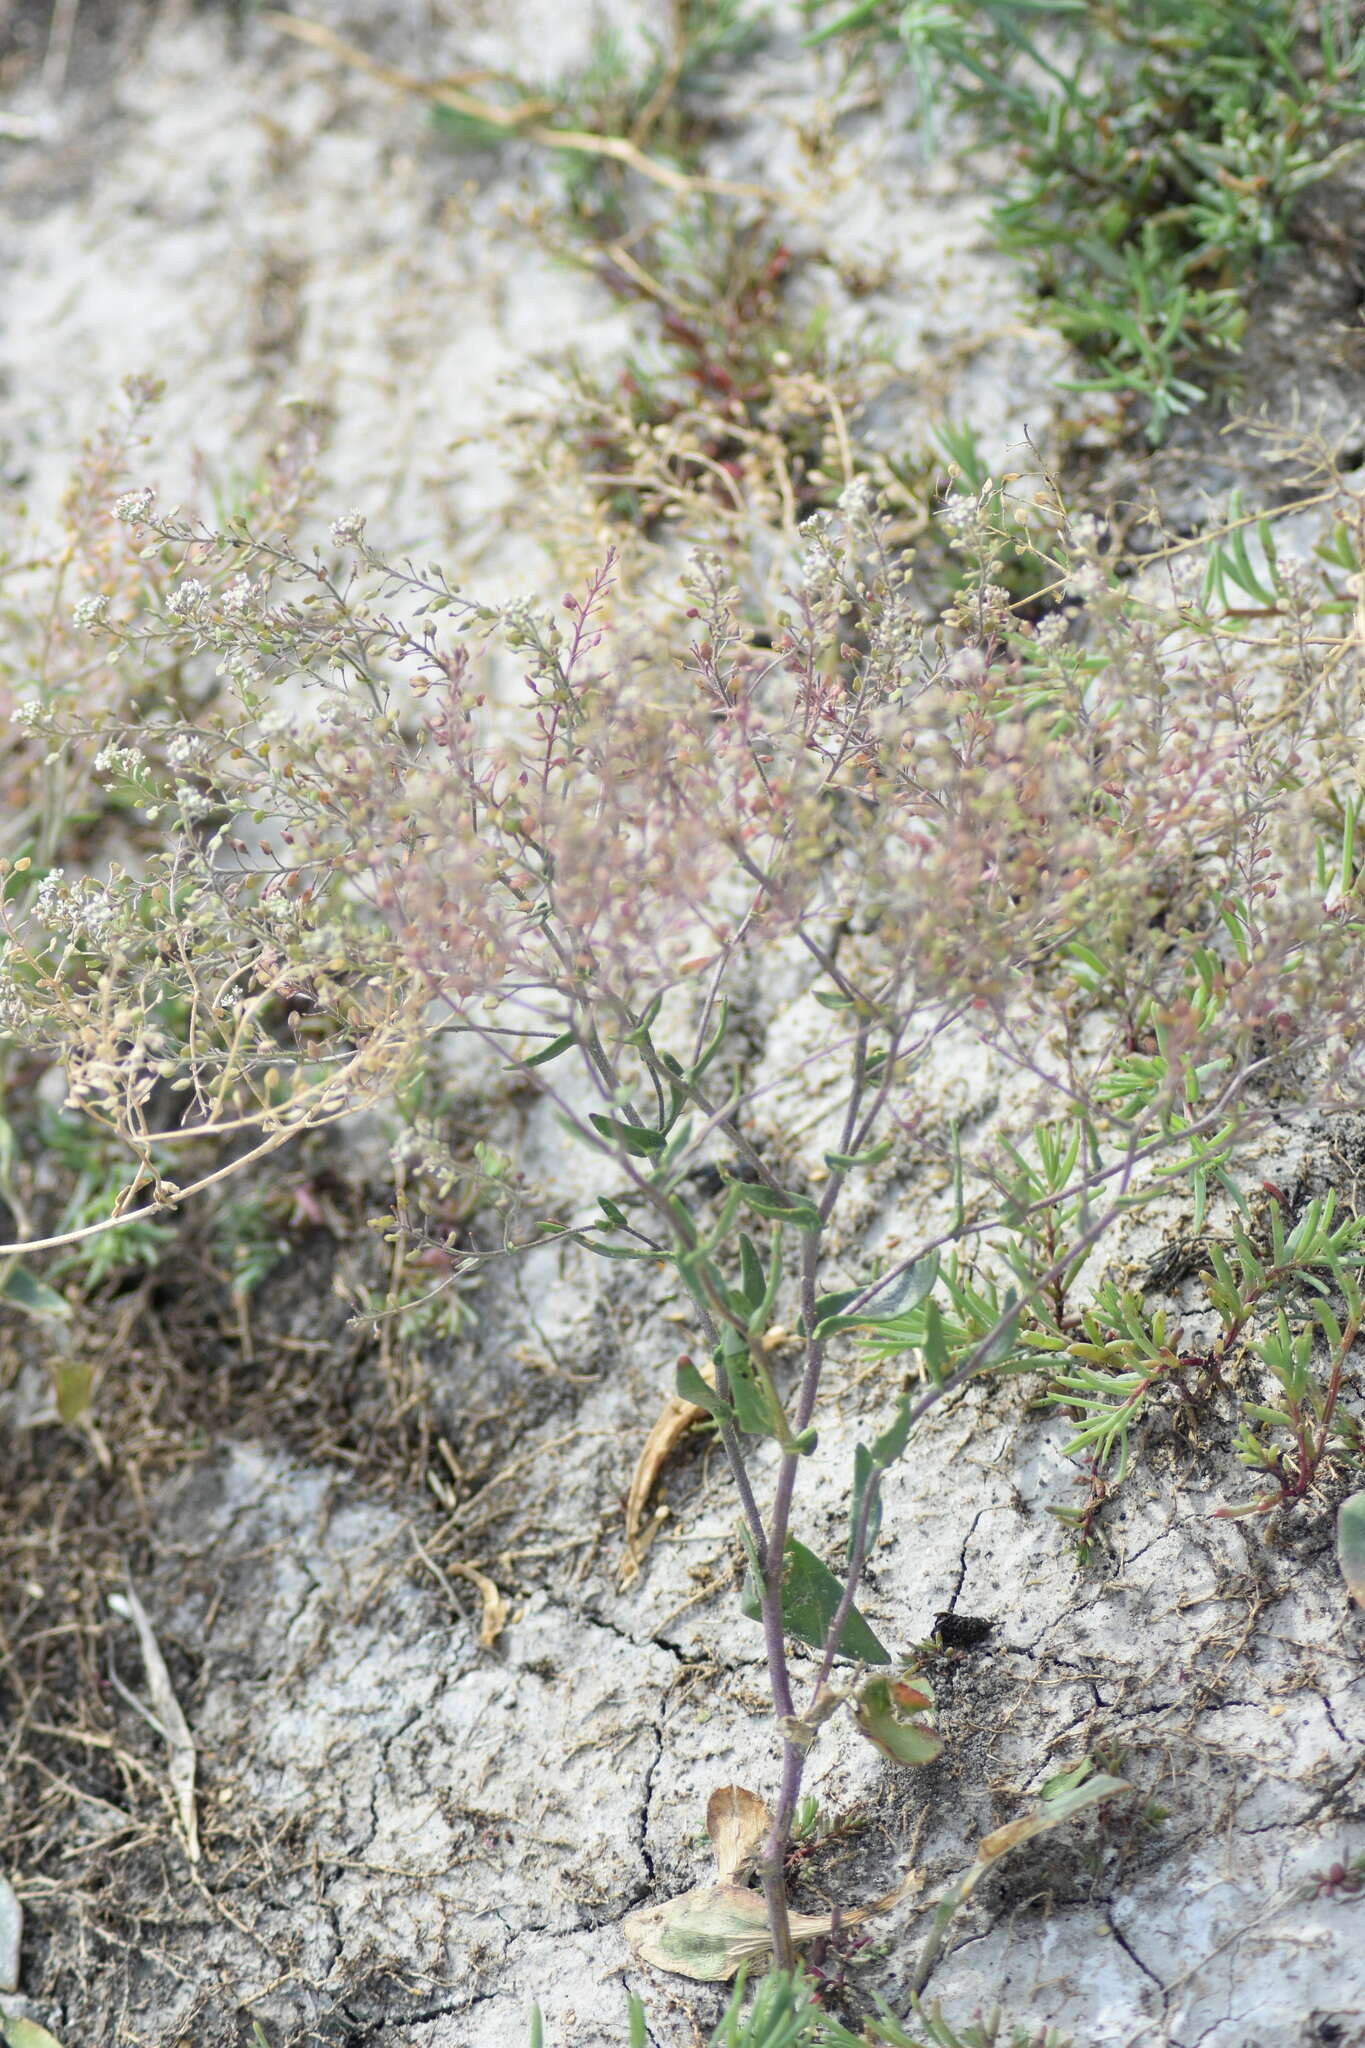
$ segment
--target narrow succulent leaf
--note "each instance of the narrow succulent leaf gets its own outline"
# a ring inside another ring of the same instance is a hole
[[[1013,1290],[1008,1290],[1002,1305],[1002,1312],[1005,1318],[995,1335],[981,1353],[977,1361],[977,1370],[986,1371],[1004,1362],[1013,1350],[1017,1336],[1019,1310]]]
[[[625,1035],[624,1043],[641,1049],[648,1043],[649,1035],[662,1009],[663,997],[661,993],[654,996],[645,1011],[639,1022],[632,1031]]]
[[[717,1021],[715,1030],[690,1069],[686,1070],[686,1078],[693,1082],[699,1080],[716,1056],[724,1042],[728,1024],[729,1000],[722,996],[717,1007]]]
[[[55,1402],[59,1419],[68,1426],[76,1424],[88,1408],[93,1388],[93,1367],[88,1360],[62,1359],[55,1365],[54,1376]]]
[[[1351,1597],[1360,1607],[1365,1608],[1365,1491],[1360,1491],[1349,1497],[1339,1508],[1337,1527],[1337,1550],[1341,1571]]]
[[[660,1158],[661,1167],[672,1170],[686,1154],[691,1144],[693,1120],[689,1117],[677,1120],[685,1100],[674,1091],[670,1109],[666,1143]]]
[[[856,1154],[845,1154],[831,1151],[824,1154],[825,1161],[832,1171],[847,1173],[858,1169],[871,1168],[883,1162],[893,1152],[894,1140],[887,1139],[874,1146]]]
[[[769,1220],[791,1224],[801,1231],[816,1231],[822,1228],[822,1219],[816,1206],[807,1199],[788,1195],[755,1182],[736,1183],[743,1205]]]

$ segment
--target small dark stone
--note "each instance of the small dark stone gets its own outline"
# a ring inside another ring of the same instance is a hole
[[[969,1650],[977,1647],[985,1641],[993,1631],[995,1624],[989,1619],[964,1615],[948,1610],[935,1615],[934,1637],[945,1650]]]

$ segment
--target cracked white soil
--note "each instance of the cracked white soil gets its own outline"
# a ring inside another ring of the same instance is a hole
[[[542,1252],[483,1286],[475,1335],[432,1363],[437,1429],[457,1445],[468,1413],[513,1417],[503,1465],[445,1533],[432,1500],[375,1502],[338,1463],[309,1465],[268,1443],[229,1440],[146,1501],[140,1594],[162,1642],[183,1650],[202,1802],[233,1822],[234,1854],[183,1872],[190,1913],[157,1943],[89,1952],[104,2032],[73,2039],[32,1978],[9,2001],[77,2048],[267,2041],[433,2048],[524,2048],[533,2000],[552,2048],[624,2042],[626,1988],[644,1996],[654,2048],[704,2039],[719,1995],[635,1966],[617,1929],[624,1913],[703,1880],[706,1795],[725,1782],[771,1792],[775,1772],[757,1630],[736,1616],[733,1516],[723,1472],[693,1444],[664,1473],[669,1513],[633,1585],[620,1584],[623,1496],[680,1343],[662,1283]],[[866,1980],[898,2003],[932,1902],[988,1830],[1017,1815],[1048,1777],[1090,1752],[1123,1772],[1142,1798],[1034,1844],[979,1887],[929,1985],[958,2025],[999,2004],[1013,2022],[1091,2043],[1227,2048],[1365,2043],[1365,1902],[1322,1890],[1316,1875],[1365,1850],[1365,1619],[1350,1614],[1331,1556],[1329,1511],[1312,1502],[1277,1530],[1214,1513],[1249,1490],[1215,1399],[1192,1446],[1176,1414],[1155,1430],[1084,1566],[1049,1507],[1079,1498],[1063,1420],[1028,1412],[1013,1382],[951,1404],[889,1476],[884,1532],[861,1604],[898,1649],[928,1639],[944,1610],[990,1623],[988,1634],[934,1667],[946,1751],[931,1769],[897,1775],[860,1741],[826,1729],[807,1781],[829,1814],[864,1814],[826,1888],[852,1907],[919,1869],[923,1886],[879,1926]],[[534,158],[470,165],[432,140],[421,109],[252,19],[164,8],[123,42],[112,79],[77,31],[69,76],[54,103],[24,74],[0,132],[0,465],[41,515],[123,373],[165,376],[163,494],[190,488],[192,445],[226,472],[250,464],[279,402],[301,396],[332,407],[335,510],[357,503],[400,551],[435,554],[494,596],[553,578],[501,430],[566,338],[605,357],[630,330],[593,276],[551,260],[516,218],[549,188]],[[833,316],[878,330],[901,365],[902,432],[967,413],[991,453],[1047,426],[1057,346],[1010,309],[1010,275],[983,238],[970,164],[924,167],[896,125],[850,129],[836,166],[801,150],[802,121],[831,79],[786,18],[707,158],[713,173],[785,186],[807,234],[855,255],[877,284]],[[496,9],[318,6],[336,32],[421,75],[497,61],[551,76],[583,53],[589,11],[546,4]],[[850,1370],[837,1388],[799,1511],[807,1541],[838,1547],[853,1444],[889,1396]],[[863,1218],[869,1236],[911,1232],[933,1209],[902,1160]],[[1333,1183],[1327,1133],[1279,1137],[1266,1158],[1304,1197]],[[933,1078],[941,1102],[989,1114],[999,1089],[962,1061]],[[487,1648],[470,1560],[499,1586],[511,1616]],[[772,1057],[800,1042],[801,1013],[775,1002],[765,1020]],[[539,1174],[573,1173],[551,1122],[535,1111]],[[31,1935],[57,1910],[49,1892],[29,1905]],[[616,16],[636,36],[653,12],[620,4]]]

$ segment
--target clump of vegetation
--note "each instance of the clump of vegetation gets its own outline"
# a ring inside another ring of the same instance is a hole
[[[1088,366],[1073,387],[1142,400],[1148,438],[1155,443],[1234,366],[1251,295],[1275,257],[1292,244],[1295,202],[1359,151],[1365,106],[1365,34],[1343,5],[1308,10],[1289,0],[1152,0],[1123,8],[1076,0],[954,0],[940,6],[863,0],[813,31],[812,42],[856,32],[891,42],[916,79],[927,134],[940,101],[972,109],[992,139],[1008,146],[1016,167],[991,215],[1000,244],[1023,263],[1043,312]]]
[[[1173,1338],[1082,1275],[1140,1210],[1182,1196],[1200,1233],[1211,1202],[1243,1209],[1238,1159],[1268,1107],[1360,1099],[1359,651],[1353,589],[1365,515],[1348,493],[1319,574],[1270,566],[1250,619],[1186,584],[1173,610],[1135,599],[1098,526],[1046,492],[1013,501],[1003,537],[996,483],[949,504],[964,580],[942,611],[928,615],[864,483],[802,527],[800,568],[780,616],[749,627],[723,559],[696,558],[684,631],[666,647],[615,613],[611,559],[554,614],[470,600],[439,569],[386,558],[356,512],[335,521],[326,547],[160,511],[150,489],[123,493],[86,569],[87,692],[38,702],[26,721],[56,766],[90,760],[140,819],[137,857],[62,876],[18,853],[7,867],[0,1025],[14,1042],[66,1063],[70,1109],[123,1148],[128,1172],[107,1216],[16,1248],[60,1251],[147,1223],[358,1108],[403,1097],[435,1060],[473,1051],[543,1098],[599,1169],[598,1193],[547,1214],[509,1156],[487,1149],[475,1173],[503,1221],[492,1244],[399,1210],[383,1224],[392,1242],[444,1260],[435,1289],[550,1241],[669,1272],[692,1316],[675,1391],[714,1424],[733,1483],[746,1576],[739,1610],[762,1631],[779,1764],[772,1808],[721,1890],[650,1910],[649,1952],[707,1979],[771,1955],[782,1970],[823,1922],[791,1913],[786,1876],[810,1749],[836,1713],[897,1765],[922,1767],[943,1747],[920,1654],[885,1642],[858,1600],[882,1519],[881,1484],[945,1397],[977,1375],[1060,1367],[1057,1396],[1096,1415],[1086,1444],[1122,1447],[1142,1402],[1186,1372]],[[1357,1227],[1319,1210],[1209,1257],[1225,1346],[1252,1334],[1279,1399],[1248,1408],[1245,1451],[1287,1500],[1360,1458],[1359,1428],[1346,1423],[1342,1363],[1358,1328]],[[832,1360],[850,1348],[902,1385],[851,1465],[846,1538],[834,1553],[801,1527],[802,1479],[819,1434]],[[910,1149],[941,1168],[952,1195],[920,1239],[849,1274],[834,1236],[847,1194]],[[1012,1132],[923,1139],[920,1094],[950,1033],[1017,1076],[1021,1122]],[[757,1079],[731,1004],[756,967],[795,979],[804,1033],[787,1071]],[[813,1156],[763,1139],[765,1106],[785,1087],[822,1110]],[[494,650],[521,662],[524,694],[495,701],[485,683]],[[1038,570],[1024,607],[996,579],[1002,548]],[[1096,1778],[1011,1841],[1113,1788]],[[137,686],[171,671],[184,681],[174,697]],[[1317,1297],[1291,1326],[1289,1289]],[[1035,622],[1043,588],[1068,602]]]
[[[715,129],[715,96],[768,39],[767,15],[742,0],[672,0],[666,34],[643,31],[640,50],[629,49],[614,28],[598,27],[585,61],[573,74],[538,85],[505,76],[485,81],[492,94],[481,101],[467,92],[430,88],[433,127],[452,146],[467,150],[495,149],[520,136],[550,151],[562,173],[570,217],[596,236],[610,236],[624,225],[622,174],[642,174],[651,182],[679,192],[710,185],[696,170],[699,143]]]
[[[834,344],[820,310],[794,313],[802,273],[812,266],[760,222],[743,223],[727,203],[698,200],[670,224],[606,248],[597,267],[611,292],[639,311],[642,338],[610,376],[571,362],[541,460],[565,450],[613,525],[649,534],[665,531],[693,540],[762,524],[793,538],[800,523],[837,497],[869,464],[853,433],[857,413],[891,370],[870,352]]]

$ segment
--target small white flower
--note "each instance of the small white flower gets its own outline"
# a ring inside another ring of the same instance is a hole
[[[856,476],[843,488],[838,500],[838,511],[845,520],[867,519],[871,514],[875,503],[871,481],[865,476]]]
[[[176,800],[183,817],[189,821],[206,816],[216,809],[216,802],[213,797],[189,784],[181,782],[176,787]]]
[[[207,583],[193,579],[186,579],[171,591],[167,599],[167,611],[174,619],[186,623],[201,619],[209,608],[212,594]]]
[[[171,768],[182,774],[197,766],[203,752],[203,742],[200,735],[193,733],[176,733],[166,745],[166,759]]]
[[[104,624],[108,618],[110,602],[106,594],[97,594],[80,599],[73,607],[72,616],[73,623],[77,628],[92,629]]]
[[[0,973],[0,1032],[14,1034],[19,1030],[26,1014],[22,992],[18,984],[8,975]]]
[[[123,778],[135,781],[147,768],[146,758],[137,747],[122,747],[112,742],[105,745],[96,756],[93,765],[94,773],[104,779]]]
[[[1099,562],[1084,561],[1072,566],[1066,574],[1064,585],[1067,595],[1084,599],[1096,596],[1106,588],[1107,578]]]
[[[221,601],[223,611],[233,617],[247,617],[259,614],[263,600],[263,591],[246,573],[238,573],[223,590]]]
[[[331,523],[330,532],[333,543],[338,546],[363,545],[366,520],[364,514],[353,508]]]
[[[122,523],[133,525],[144,523],[150,516],[155,500],[155,494],[149,487],[123,494],[114,502],[114,516]]]

